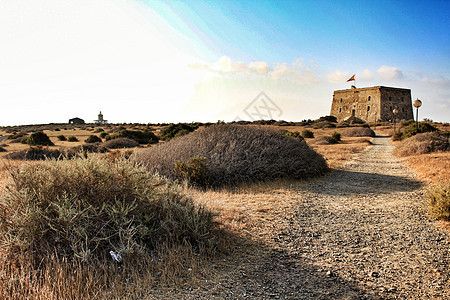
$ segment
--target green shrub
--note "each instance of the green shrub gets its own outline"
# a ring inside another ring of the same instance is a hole
[[[119,133],[111,135],[106,136],[106,141],[118,138],[128,138],[134,140],[140,144],[151,144],[158,143],[159,139],[154,133],[147,129],[143,131],[133,130],[128,130],[124,129],[119,132]]]
[[[0,152],[7,152],[7,150],[2,147],[0,147]]]
[[[289,131],[285,133],[286,136],[293,137],[300,140],[304,140],[304,139],[300,133],[301,132],[296,131],[290,132],[292,131]]]
[[[400,141],[402,138],[402,133],[399,131],[395,131],[397,132],[394,132],[391,138],[394,141]]]
[[[181,188],[156,175],[150,174],[145,168],[137,166],[128,160],[119,158],[113,161],[99,156],[84,159],[82,158],[58,161],[48,160],[38,164],[23,164],[17,169],[10,169],[12,184],[0,197],[0,242],[2,246],[2,256],[6,259],[13,260],[20,256],[38,264],[54,254],[69,261],[95,261],[112,260],[108,252],[112,250],[119,253],[125,261],[131,260],[139,254],[148,255],[162,243],[175,244],[189,244],[199,251],[214,251],[216,244],[214,229],[213,214],[202,207],[195,206],[193,201],[180,193]]]
[[[418,129],[416,123],[413,122],[411,123],[401,129],[402,133],[402,139],[405,139],[410,137],[419,133],[431,132],[438,131],[438,129],[434,126],[426,122],[419,122],[418,125]]]
[[[181,179],[186,180],[191,184],[203,187],[208,186],[210,182],[208,171],[206,165],[206,157],[193,157],[186,161],[177,161],[175,164],[175,168],[174,170],[176,175],[180,177]]]
[[[330,122],[337,123],[337,118],[334,116],[323,116],[321,117],[314,122],[321,122],[325,121]]]
[[[108,136],[108,133],[104,132],[101,132],[100,135],[101,138],[104,139]]]
[[[44,132],[40,131],[39,131],[31,134],[29,138],[27,139],[27,143],[30,145],[39,145],[50,146],[54,145],[49,138]]]
[[[142,163],[152,172],[157,172],[161,175],[176,179],[180,177],[175,172],[174,166],[178,161],[187,162],[193,157],[203,157],[209,177],[210,186],[216,186],[231,185],[236,183],[272,180],[278,178],[290,178],[299,179],[322,175],[328,170],[326,163],[323,157],[310,148],[306,143],[283,135],[278,130],[226,124],[216,124],[201,129],[184,136],[180,137],[147,149],[138,153],[136,158],[138,162]]]
[[[87,143],[95,143],[102,142],[101,138],[97,137],[99,136],[94,135],[90,135],[85,141]]]
[[[442,182],[433,185],[428,188],[427,191],[428,209],[429,207],[430,216],[433,218],[442,219],[450,221],[450,182]]]
[[[70,138],[69,136],[67,140],[70,142],[78,142],[78,139],[74,136],[70,136]]]
[[[334,131],[331,135],[331,137],[335,139],[337,141],[341,141],[341,133]]]
[[[306,139],[307,138],[314,138],[314,133],[311,131],[307,129],[304,129],[302,132],[302,137]]]
[[[65,141],[68,139],[63,135],[58,135],[57,138],[61,141]]]
[[[198,126],[186,124],[184,123],[180,123],[178,124],[171,124],[167,127],[161,131],[161,138],[164,140],[169,140],[176,137],[188,134],[188,133],[192,132],[198,128]]]

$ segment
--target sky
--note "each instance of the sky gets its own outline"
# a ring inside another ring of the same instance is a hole
[[[350,88],[351,84],[361,87],[384,85],[411,89],[413,99],[420,98],[423,104],[419,111],[419,117],[450,123],[450,0],[418,1],[262,1],[194,1],[82,0],[0,0],[0,126],[29,124],[66,123],[70,118],[79,117],[91,123],[100,111],[110,123],[206,122],[266,119],[297,121],[329,115],[334,90]],[[346,82],[355,73],[356,82]]]

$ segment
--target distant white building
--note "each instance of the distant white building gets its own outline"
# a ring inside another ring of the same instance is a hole
[[[106,120],[104,120],[102,112],[100,110],[100,113],[98,115],[98,119],[93,121],[96,123],[97,124],[106,124],[109,122]]]

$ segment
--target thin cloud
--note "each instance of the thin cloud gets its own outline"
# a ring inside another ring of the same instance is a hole
[[[246,64],[242,62],[234,61],[230,58],[226,56],[222,56],[218,61],[209,64],[205,63],[198,63],[189,65],[192,69],[201,70],[224,75],[231,74],[263,75],[265,75],[274,80],[287,81],[302,85],[303,84],[310,84],[319,81],[314,72],[316,67],[315,63],[311,63],[311,65],[306,65],[302,59],[297,60],[291,64],[283,63],[276,63],[272,69],[266,61],[256,61]]]
[[[396,67],[392,67],[384,65],[383,65],[376,71],[379,77],[384,80],[392,80],[401,79],[405,76],[403,76],[403,72],[398,68]]]
[[[349,79],[351,75],[347,72],[342,71],[338,70],[335,70],[327,75],[327,78],[329,82],[334,83],[340,83],[345,82]]]

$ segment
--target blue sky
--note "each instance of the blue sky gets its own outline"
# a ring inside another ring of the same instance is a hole
[[[329,114],[333,90],[349,88],[348,78],[355,73],[357,87],[380,85],[411,88],[413,98],[423,99],[420,116],[446,122],[450,120],[450,1],[167,1],[101,0],[60,1],[55,0],[0,0],[0,100],[2,104],[0,125],[64,122],[77,115],[89,122],[95,119],[100,109],[110,122],[179,122],[248,119],[244,110],[262,90],[282,110],[276,119],[295,120],[312,119]]]

